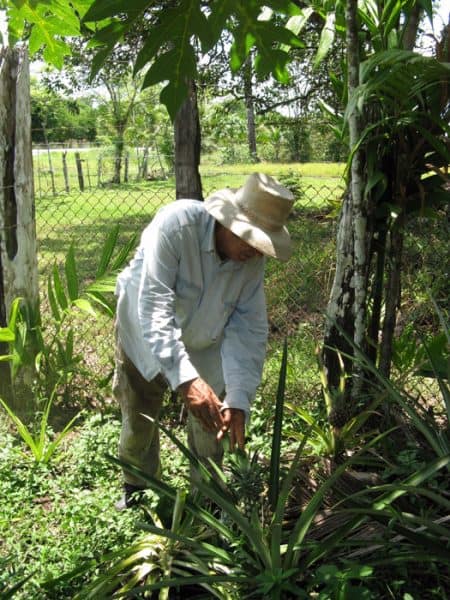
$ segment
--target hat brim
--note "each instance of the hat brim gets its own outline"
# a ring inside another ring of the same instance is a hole
[[[204,202],[205,207],[208,213],[212,215],[217,221],[247,243],[261,252],[265,255],[275,258],[281,261],[286,262],[292,254],[292,245],[290,236],[287,228],[283,226],[280,230],[274,232],[266,230],[251,223],[249,218],[242,211],[236,201],[236,194],[232,189],[225,188],[216,192],[207,198]]]

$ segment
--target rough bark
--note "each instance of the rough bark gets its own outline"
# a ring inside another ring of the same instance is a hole
[[[201,135],[197,101],[197,95],[195,82],[191,80],[188,82],[189,90],[188,96],[178,112],[174,122],[175,156],[176,199],[185,198],[203,200],[201,180],[199,171],[201,142]]]
[[[364,193],[363,160],[360,152],[356,151],[353,156],[350,184],[344,199],[337,237],[337,252],[336,271],[327,311],[328,322],[325,329],[323,360],[326,371],[328,385],[332,391],[338,387],[341,375],[337,352],[352,355],[352,349],[339,331],[340,327],[357,345],[362,346],[365,339],[366,310],[367,269],[366,232],[367,224]],[[347,35],[348,88],[349,97],[353,94],[359,82],[359,52],[357,18],[357,0],[352,0],[347,3],[346,17]],[[350,152],[356,147],[360,132],[360,124],[356,112],[349,117],[350,139]],[[362,377],[347,378],[345,394],[348,398],[350,391],[354,399],[360,393]],[[348,358],[343,358],[346,374],[360,374]]]
[[[25,49],[15,49],[3,48],[0,52],[0,326],[5,326],[13,300],[17,297],[23,298],[24,302],[33,312],[38,310],[38,282],[36,232],[33,181],[32,174],[31,121],[28,55]],[[19,412],[26,412],[31,399],[30,388],[33,368],[21,370],[20,379],[16,380],[13,389],[8,363],[0,362],[0,394]],[[0,348],[0,352],[4,353],[6,348]]]
[[[360,138],[361,129],[360,124],[360,118],[355,107],[349,118],[349,131],[350,151],[354,153],[351,168],[352,220],[354,235],[354,285],[355,289],[354,300],[354,313],[355,317],[354,336],[354,343],[359,346],[364,346],[366,327],[366,298],[367,266],[366,237],[367,217],[366,200],[364,192],[363,158],[361,150],[354,151]],[[348,0],[346,14],[347,30],[348,94],[352,96],[359,84],[359,49],[357,15],[357,0]]]
[[[344,199],[337,231],[336,248],[336,269],[327,310],[327,319],[325,327],[323,358],[323,362],[326,373],[327,382],[330,389],[335,389],[339,386],[340,372],[339,360],[336,351],[342,351],[351,354],[351,349],[339,330],[341,327],[352,339],[353,335],[353,312],[354,290],[352,282],[354,273],[353,264],[353,252],[354,248],[352,226],[352,197],[348,191]],[[351,364],[344,358],[347,373],[351,371]]]

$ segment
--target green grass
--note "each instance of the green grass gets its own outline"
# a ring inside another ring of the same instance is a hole
[[[141,511],[116,512],[114,505],[121,495],[121,471],[106,460],[106,454],[116,454],[120,425],[116,408],[102,420],[99,414],[91,413],[64,443],[56,457],[48,465],[36,464],[18,439],[11,434],[5,421],[4,412],[0,414],[1,449],[0,472],[0,494],[3,499],[0,510],[0,561],[6,560],[7,567],[0,570],[0,598],[4,589],[21,580],[24,576],[31,575],[30,580],[14,598],[39,600],[71,598],[94,573],[92,568],[86,576],[76,577],[71,583],[63,581],[46,586],[45,582],[55,579],[126,545],[136,538],[142,516]],[[185,486],[186,465],[180,454],[173,456],[173,448],[165,443],[162,450],[162,459],[168,478]]]

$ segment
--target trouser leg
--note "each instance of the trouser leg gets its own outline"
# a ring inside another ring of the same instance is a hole
[[[157,425],[142,415],[148,415],[154,419],[158,419],[167,385],[163,377],[159,374],[150,382],[146,381],[125,354],[121,347],[117,344],[116,355],[116,364],[113,388],[113,392],[120,405],[122,414],[122,423],[119,446],[119,458],[124,461],[137,467],[147,474],[156,477],[160,477],[160,455],[159,434]],[[145,481],[124,469],[124,482],[139,487],[146,487]]]
[[[217,442],[217,433],[206,431],[202,426],[199,420],[192,416],[192,414],[188,413],[187,426],[187,435],[189,448],[194,455],[209,468],[211,472],[215,472],[210,467],[208,458],[220,467],[222,465],[223,455],[223,447],[222,442]],[[191,466],[190,473],[191,484],[195,489],[195,484],[199,479],[199,475],[196,469]]]

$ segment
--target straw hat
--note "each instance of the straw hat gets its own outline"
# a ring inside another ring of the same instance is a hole
[[[293,194],[275,179],[265,174],[255,173],[248,177],[243,186],[236,190],[227,188],[217,191],[206,199],[204,203],[206,209],[216,220],[250,245],[264,254],[278,259],[282,261],[287,261],[292,253],[291,241],[289,233],[285,225],[294,200]]]

